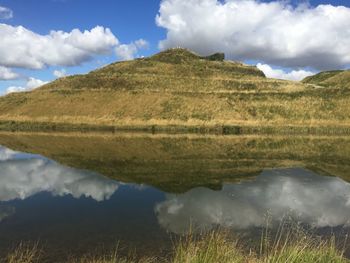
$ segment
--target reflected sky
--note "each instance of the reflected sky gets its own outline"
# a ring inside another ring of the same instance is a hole
[[[267,214],[274,225],[282,219],[289,215],[296,220],[314,227],[325,227],[350,226],[350,184],[336,177],[324,177],[303,169],[282,169],[280,170],[266,170],[254,180],[235,184],[225,185],[221,191],[215,191],[204,188],[196,188],[184,194],[176,195],[167,195],[166,200],[157,204],[155,209],[160,225],[169,231],[176,233],[183,233],[188,231],[189,226],[199,230],[206,230],[218,225],[224,227],[239,229],[245,229],[253,227],[262,227],[266,225]]]
[[[8,201],[16,199],[25,199],[38,193],[43,192],[49,192],[55,196],[71,195],[76,198],[85,197],[89,197],[97,201],[102,201],[110,198],[118,188],[119,184],[115,181],[92,172],[79,170],[63,166],[55,162],[39,156],[35,155],[19,153],[3,147],[0,147],[0,201]]]
[[[16,153],[13,151],[9,149],[2,147],[0,147],[0,161],[5,161],[9,159],[13,158],[13,157]]]
[[[15,213],[15,208],[11,206],[1,205],[0,206],[0,222],[5,219],[9,217]]]
[[[68,262],[70,257],[78,257],[90,251],[107,252],[114,251],[117,243],[131,250],[135,248],[144,255],[161,254],[163,250],[170,248],[170,237],[160,228],[154,213],[154,205],[165,198],[164,193],[153,188],[142,185],[126,184],[113,180],[96,173],[85,170],[71,168],[41,156],[17,152],[1,147],[0,154],[0,257],[5,256],[7,250],[22,242],[40,242],[47,254],[47,262]]]
[[[43,241],[48,247],[52,258],[66,257],[60,252],[64,249],[69,254],[78,254],[82,251],[91,251],[98,246],[114,249],[117,241],[130,248],[136,248],[144,254],[161,254],[172,246],[172,237],[169,233],[182,234],[188,232],[190,226],[195,230],[208,230],[218,226],[248,232],[252,229],[265,226],[267,213],[275,226],[286,216],[290,216],[302,223],[318,228],[329,227],[350,226],[350,184],[336,177],[322,176],[303,168],[275,169],[264,170],[259,176],[237,183],[224,183],[222,189],[217,191],[202,187],[193,189],[183,194],[168,194],[154,187],[142,185],[121,183],[90,171],[67,167],[42,156],[17,152],[0,146],[0,252],[15,243],[24,240]]]

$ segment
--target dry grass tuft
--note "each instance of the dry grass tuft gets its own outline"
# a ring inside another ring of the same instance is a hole
[[[29,243],[20,243],[19,245],[8,254],[5,262],[8,263],[33,263],[40,262],[41,250],[39,247],[38,243],[31,244]]]
[[[175,249],[174,259],[170,262],[175,263],[212,263],[216,262],[225,263],[239,263],[248,262],[248,257],[244,256],[242,249],[239,246],[238,240],[230,240],[226,232],[221,232],[213,231],[201,237],[195,237],[191,235],[191,234],[184,239],[179,242]]]
[[[196,235],[190,234],[180,239],[174,248],[173,256],[168,259],[145,258],[137,260],[134,256],[124,257],[119,256],[117,250],[109,255],[98,257],[85,256],[81,258],[70,260],[71,263],[157,263],[161,262],[168,263],[317,263],[349,263],[350,261],[344,257],[344,251],[338,249],[334,237],[327,239],[323,239],[304,232],[301,228],[295,227],[287,230],[283,224],[275,238],[271,237],[267,230],[262,236],[260,247],[249,246],[245,244],[243,239],[234,238],[225,231],[214,231],[201,235]],[[40,250],[37,245],[31,246],[21,244],[18,248],[8,254],[7,263],[30,263],[39,262]]]

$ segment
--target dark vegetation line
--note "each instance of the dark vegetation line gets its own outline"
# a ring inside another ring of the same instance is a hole
[[[343,127],[321,126],[315,126],[311,127],[305,126],[249,126],[227,125],[204,126],[168,125],[151,125],[129,126],[98,125],[86,124],[57,123],[49,122],[35,122],[25,121],[21,122],[13,121],[0,121],[0,131],[9,131],[16,132],[20,131],[25,132],[69,132],[73,131],[84,132],[110,132],[112,133],[120,131],[140,132],[159,133],[191,133],[214,134],[232,135],[269,134],[294,135],[350,135],[350,127],[344,126]]]

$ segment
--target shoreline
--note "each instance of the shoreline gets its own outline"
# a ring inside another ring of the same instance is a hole
[[[6,121],[2,120],[0,123],[0,131],[3,132],[106,132],[110,133],[123,132],[132,132],[139,133],[139,132],[155,134],[155,133],[184,134],[206,134],[229,135],[300,135],[350,135],[350,125],[315,125],[311,126],[303,125],[284,125],[278,124],[274,125],[270,124],[266,125],[232,125],[228,124],[216,125],[179,125],[175,124],[167,125],[158,124],[128,125],[98,124],[59,122],[43,122],[21,121]]]

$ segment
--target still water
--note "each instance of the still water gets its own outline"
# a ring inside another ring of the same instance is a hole
[[[277,227],[286,217],[291,218],[305,227],[321,235],[335,234],[345,237],[350,227],[350,138],[300,137],[295,138],[198,136],[105,135],[47,134],[0,134],[0,215],[0,253],[4,254],[12,247],[22,241],[38,242],[49,252],[45,257],[46,262],[58,262],[87,253],[103,253],[115,248],[118,243],[121,250],[132,251],[142,255],[154,255],[167,256],[175,239],[190,230],[201,232],[220,227],[259,241],[261,231],[266,225],[267,216],[272,228]]]

